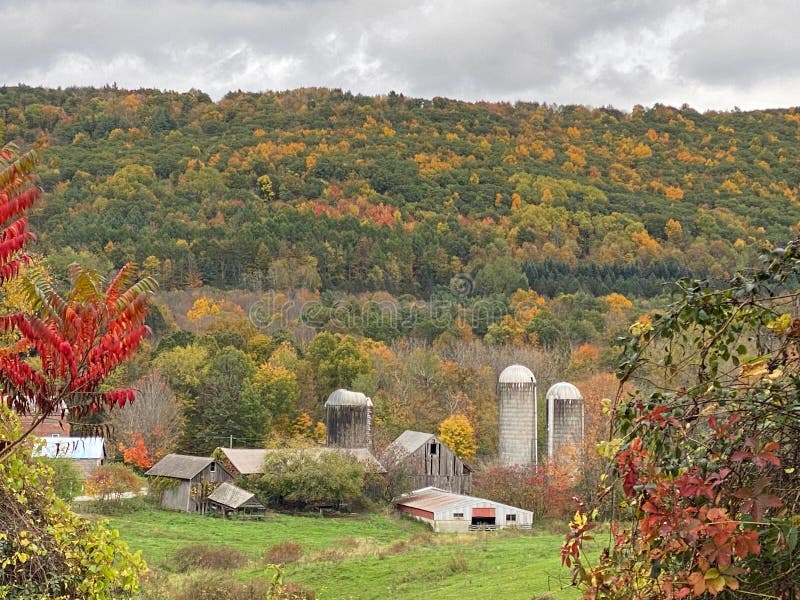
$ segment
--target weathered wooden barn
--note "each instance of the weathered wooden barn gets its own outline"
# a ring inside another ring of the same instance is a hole
[[[264,461],[268,454],[276,452],[283,452],[288,449],[257,449],[235,448],[219,448],[215,450],[214,455],[235,478],[243,476],[253,476],[263,474],[264,470]],[[293,452],[306,453],[315,458],[326,452],[335,452],[353,457],[364,466],[367,473],[384,473],[385,469],[375,456],[366,448],[313,447],[292,449]]]
[[[87,477],[106,460],[105,440],[101,437],[69,437],[58,435],[52,435],[42,438],[44,445],[35,451],[35,455],[53,458],[64,458],[70,460],[78,469],[83,478]]]
[[[407,430],[388,446],[381,456],[381,462],[388,469],[402,471],[402,477],[408,481],[408,489],[415,489],[433,486],[440,489],[459,494],[469,494],[472,488],[472,468],[461,460],[455,453],[433,434]]]
[[[149,493],[153,495],[161,495],[161,508],[190,512],[206,513],[208,496],[219,484],[234,479],[230,472],[215,458],[169,454],[144,474],[149,477]]]
[[[449,492],[435,487],[426,487],[402,496],[394,501],[397,510],[429,524],[435,532],[460,532],[491,529],[514,528],[528,529],[532,527],[533,512],[481,498]]]
[[[229,482],[222,482],[208,497],[208,504],[210,512],[216,512],[220,514],[225,518],[232,517],[248,517],[261,516],[267,508],[250,492],[242,489]]]

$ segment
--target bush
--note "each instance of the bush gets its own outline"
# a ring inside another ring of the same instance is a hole
[[[179,573],[197,569],[222,570],[240,568],[247,559],[245,555],[239,551],[228,547],[213,547],[201,544],[185,546],[177,550],[174,556],[174,566]]]
[[[205,572],[198,572],[185,582],[181,589],[170,596],[174,600],[263,600],[268,597],[268,583],[262,579],[256,580],[246,583],[239,583],[231,580],[229,575],[210,574]]]
[[[301,545],[295,542],[289,541],[285,541],[268,549],[265,558],[267,564],[290,564],[299,561],[303,554],[303,550]]]
[[[85,481],[84,488],[87,494],[97,496],[97,500],[102,503],[119,501],[125,493],[137,493],[143,485],[142,480],[123,464],[114,463],[99,466]]]
[[[338,507],[347,503],[350,507],[362,506],[365,500],[364,493],[365,469],[353,456],[331,452],[323,452],[317,456],[306,450],[288,450],[268,454],[265,462],[264,475],[253,482],[253,491],[270,505],[280,507],[303,508],[328,505]]]
[[[71,460],[66,458],[42,458],[41,460],[53,470],[53,488],[57,496],[66,502],[70,502],[81,493],[83,486],[81,473]]]

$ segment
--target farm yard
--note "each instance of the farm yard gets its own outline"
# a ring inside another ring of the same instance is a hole
[[[186,598],[175,591],[189,589],[192,583],[225,580],[265,582],[275,572],[266,568],[269,563],[285,563],[284,580],[312,589],[320,600],[390,598],[476,598],[493,596],[506,599],[527,599],[543,596],[567,600],[579,595],[569,587],[569,572],[560,566],[558,550],[564,534],[536,528],[532,531],[459,534],[433,534],[426,525],[403,518],[380,514],[352,517],[294,516],[270,513],[263,521],[236,521],[146,509],[111,518],[111,525],[134,550],[140,550],[151,571],[143,580],[146,599]],[[201,564],[206,556],[210,567],[221,567],[208,569]]]

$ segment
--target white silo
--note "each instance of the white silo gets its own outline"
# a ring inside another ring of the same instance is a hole
[[[568,445],[581,445],[584,437],[584,404],[582,396],[577,387],[567,382],[560,382],[551,386],[546,394],[547,408],[547,444],[548,456],[551,460],[559,448]]]
[[[537,412],[537,390],[535,377],[531,371],[524,366],[516,364],[507,367],[501,373],[498,380],[499,414],[499,457],[501,466],[537,464],[537,429],[538,425]]]
[[[371,448],[371,431],[373,412],[373,402],[362,393],[343,389],[338,389],[331,393],[325,403],[326,412],[327,446],[343,448]]]

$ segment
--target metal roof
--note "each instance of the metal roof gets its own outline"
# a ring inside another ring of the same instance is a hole
[[[394,500],[394,504],[419,509],[436,514],[438,512],[473,506],[479,504],[489,504],[499,507],[506,507],[524,513],[530,513],[532,517],[532,512],[527,510],[486,499],[472,496],[463,495],[445,491],[435,487],[426,487],[412,492]]]
[[[168,454],[157,463],[149,470],[144,474],[150,476],[161,476],[170,477],[178,479],[191,479],[216,460],[214,458],[173,454]]]
[[[391,452],[397,454],[413,454],[419,448],[435,436],[430,433],[419,432],[410,430],[406,430],[387,447],[386,452]]]
[[[515,364],[507,367],[501,372],[498,379],[498,383],[513,383],[517,384],[522,383],[536,383],[534,375],[526,366]]]
[[[67,458],[75,460],[90,459],[103,459],[106,455],[104,445],[104,438],[100,437],[74,437],[60,436],[56,435],[42,438],[45,443],[42,447],[34,452],[34,456],[46,456],[52,458]]]
[[[570,383],[566,382],[560,382],[551,386],[547,391],[546,398],[548,400],[554,399],[565,400],[571,399],[576,400],[582,400],[583,398],[577,387]]]
[[[325,406],[372,406],[372,401],[362,393],[343,389],[338,389],[331,393],[325,403]]]
[[[234,509],[238,509],[246,504],[252,507],[256,507],[265,508],[263,504],[255,498],[254,494],[238,487],[228,482],[224,482],[215,489],[207,498],[214,502]]]
[[[263,449],[233,448],[220,448],[220,450],[236,469],[243,475],[262,474],[264,462],[267,450]]]

